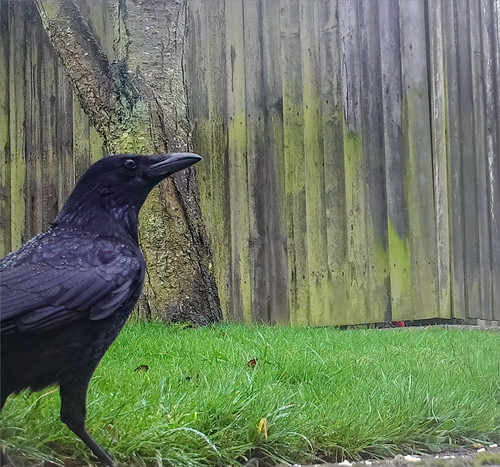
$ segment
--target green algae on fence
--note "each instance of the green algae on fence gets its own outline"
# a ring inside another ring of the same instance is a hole
[[[239,291],[241,297],[233,296],[233,314],[246,322],[251,320],[252,312],[251,302],[252,298],[252,286],[250,276],[250,248],[249,225],[250,210],[248,196],[248,190],[246,140],[246,117],[244,113],[233,115],[228,128],[228,149],[233,155],[229,163],[230,181],[229,185],[230,193],[232,245],[232,280],[235,291]]]
[[[192,136],[195,143],[194,151],[203,156],[204,160],[196,168],[200,189],[201,207],[204,214],[204,219],[211,234],[213,259],[212,266],[216,279],[221,307],[226,317],[233,319],[232,315],[227,317],[227,311],[232,308],[231,303],[231,246],[226,242],[215,241],[221,238],[231,238],[230,231],[230,224],[228,187],[222,180],[229,169],[225,167],[219,159],[226,157],[228,143],[223,122],[204,120],[200,119],[193,130]]]
[[[25,240],[25,201],[24,192],[26,161],[24,138],[24,121],[26,115],[24,101],[24,84],[23,75],[26,71],[23,59],[25,47],[20,46],[23,42],[27,24],[23,22],[16,27],[10,38],[9,52],[9,107],[7,111],[10,118],[9,127],[9,147],[1,148],[9,155],[10,175],[10,203],[11,225],[10,229],[11,241],[11,249],[17,249]],[[13,21],[12,17],[8,19]]]
[[[300,22],[303,26],[300,33],[302,57],[303,91],[303,137],[304,141],[306,190],[305,194],[308,262],[309,268],[309,294],[310,298],[309,313],[309,324],[314,325],[324,325],[329,323],[329,309],[334,304],[330,301],[331,291],[330,275],[328,268],[328,257],[325,253],[327,249],[325,187],[324,148],[321,116],[322,112],[322,100],[320,96],[320,75],[317,71],[320,66],[318,52],[319,44],[316,38],[317,27],[315,23],[314,4],[309,2],[302,6]]]
[[[366,249],[366,212],[367,214],[365,175],[362,140],[361,135],[348,130],[344,138],[344,156],[346,200],[347,244],[347,253],[348,267],[346,276],[350,314],[350,319],[354,322],[364,322],[368,314],[367,291],[368,260]]]
[[[388,237],[390,256],[390,267],[391,271],[390,278],[392,307],[396,314],[397,318],[406,319],[411,318],[412,300],[412,268],[410,251],[407,239],[399,236],[390,218],[389,220],[388,233]]]
[[[285,166],[285,192],[286,228],[288,259],[288,278],[290,313],[290,322],[294,325],[302,325],[309,324],[310,297],[309,292],[309,275],[307,243],[306,208],[306,188],[304,176],[305,161],[303,132],[304,124],[301,65],[300,48],[300,38],[299,7],[298,2],[290,2],[289,7],[281,10],[280,18],[282,31],[281,42],[282,51],[283,111]]]
[[[499,319],[499,255],[494,255],[500,237],[498,216],[500,128],[494,100],[498,85],[494,70],[499,63],[497,4],[438,3],[435,9],[426,9],[424,0],[405,2],[297,0],[258,2],[192,0],[183,11],[188,32],[181,42],[184,65],[179,77],[187,93],[193,148],[206,159],[197,166],[203,211],[211,236],[213,264],[225,317],[230,320],[313,325],[344,324],[438,317],[479,317]],[[43,86],[25,86],[32,103],[17,107],[23,94],[22,82],[41,81],[43,61],[50,58],[35,40],[39,30],[33,26],[25,37],[26,21],[0,42],[0,62],[8,72],[0,82],[0,139],[2,188],[8,194],[2,198],[1,248],[5,253],[35,231],[51,208],[37,209],[56,187],[62,199],[91,161],[103,156],[103,142],[67,85],[64,72],[54,73],[55,62],[49,65]],[[103,16],[104,7],[90,11],[82,10],[109,56],[126,55],[125,34],[114,38],[116,24]],[[53,92],[57,111],[56,139],[61,151],[50,147],[55,132],[39,135],[45,123],[38,121],[35,101],[51,102]],[[114,135],[116,146],[125,151],[144,151],[149,148],[144,128],[131,123],[129,131]],[[141,218],[146,218],[143,229],[163,230],[162,213],[146,206]],[[9,12],[10,23],[21,6],[0,3],[0,10]],[[153,264],[151,281],[160,287],[159,265]],[[22,43],[31,40],[28,61],[22,61]],[[37,153],[39,139],[50,145],[48,154]],[[162,202],[168,191],[152,193],[152,202]],[[58,171],[42,168],[44,161],[60,164]],[[9,71],[13,64],[24,70],[20,79]],[[33,133],[38,137],[24,146],[21,139]],[[175,286],[175,277],[159,294]],[[169,261],[161,252],[155,260]],[[71,138],[59,139],[65,131]]]

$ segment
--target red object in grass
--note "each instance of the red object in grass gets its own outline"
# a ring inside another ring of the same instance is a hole
[[[403,321],[396,321],[392,323],[395,325],[393,326],[398,327],[405,327],[405,322]]]

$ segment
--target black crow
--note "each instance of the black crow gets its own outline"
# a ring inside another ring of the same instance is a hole
[[[103,355],[117,336],[135,306],[142,289],[145,271],[145,261],[138,244],[137,220],[139,211],[151,189],[163,179],[201,160],[200,156],[188,153],[150,156],[136,155],[117,155],[106,157],[93,164],[80,180],[51,227],[0,261],[1,345],[1,409],[9,395],[27,388],[36,391],[51,385],[59,385],[61,401],[60,418],[93,452],[102,463],[113,465],[112,459],[87,432],[85,426],[87,388],[92,375]]]

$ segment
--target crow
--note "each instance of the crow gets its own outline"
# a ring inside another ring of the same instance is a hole
[[[111,458],[86,430],[86,397],[89,382],[99,362],[126,322],[141,293],[145,272],[145,261],[138,243],[138,213],[148,194],[156,184],[165,178],[198,162],[202,157],[189,153],[178,153],[151,156],[124,154],[105,157],[92,165],[79,181],[51,227],[0,261],[1,392],[0,411],[8,396],[27,388],[36,391],[51,385],[58,385],[61,399],[60,418],[92,451],[103,464],[114,465]],[[3,460],[9,458],[2,451]]]

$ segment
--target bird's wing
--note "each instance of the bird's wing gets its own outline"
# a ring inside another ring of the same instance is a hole
[[[104,248],[102,243],[92,251],[93,245],[75,255],[58,255],[50,261],[38,254],[9,265],[0,271],[0,302],[2,335],[14,332],[33,332],[50,329],[65,323],[81,319],[99,320],[108,317],[118,310],[135,290],[142,286],[143,270],[140,258],[120,245]]]

